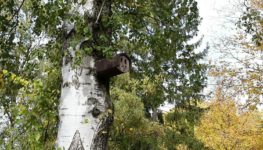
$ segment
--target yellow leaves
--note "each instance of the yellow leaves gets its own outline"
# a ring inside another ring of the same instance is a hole
[[[38,133],[35,135],[35,140],[38,141],[40,139],[41,135],[42,134]]]
[[[113,113],[112,109],[108,109],[108,113],[111,114]]]
[[[176,146],[176,150],[188,150],[189,149],[187,145],[184,144],[180,144]]]
[[[241,150],[252,149],[259,144],[259,135],[263,136],[262,131],[260,131],[260,117],[257,113],[252,111],[244,112],[240,112],[239,113],[234,101],[230,99],[222,99],[214,98],[218,100],[213,100],[210,105],[209,110],[201,117],[199,125],[195,128],[196,137],[200,140],[207,146],[213,149],[232,149]]]
[[[10,79],[14,81],[16,79],[16,75],[15,74],[11,74],[11,75]]]
[[[249,74],[250,78],[250,80],[255,80],[253,79],[257,80],[260,80],[261,76],[260,74],[253,72]]]
[[[3,74],[4,75],[8,75],[9,72],[6,70],[2,70]]]
[[[174,128],[172,126],[168,125],[166,126],[169,130],[173,130]]]
[[[24,79],[19,76],[16,75],[12,73],[11,74],[10,78],[9,76],[10,81],[12,81],[16,84],[20,84],[24,86],[25,86],[29,85],[29,81],[28,81]]]
[[[149,77],[145,76],[143,80],[142,81],[142,89],[144,89],[144,94],[148,95],[152,95],[156,90],[156,87],[153,82],[151,82]]]
[[[235,70],[230,70],[226,68],[220,68],[220,70],[216,68],[214,68],[209,71],[209,76],[217,77],[220,76],[226,76],[233,77],[237,75],[237,71]]]
[[[2,72],[0,72],[0,89],[4,84],[4,78],[5,78],[9,81],[13,82],[13,83],[22,85],[23,86],[28,86],[30,83],[31,82],[23,78],[22,77],[10,72],[7,70],[2,70]]]
[[[261,0],[251,0],[252,6],[254,8],[261,10],[263,9],[263,1]]]

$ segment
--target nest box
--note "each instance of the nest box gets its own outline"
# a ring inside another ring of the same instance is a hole
[[[120,53],[122,54],[117,54],[116,56],[111,59],[104,59],[96,61],[95,65],[96,69],[96,72],[99,77],[108,78],[119,75],[120,74],[125,73],[129,71],[131,67],[131,61],[129,57],[124,53]]]

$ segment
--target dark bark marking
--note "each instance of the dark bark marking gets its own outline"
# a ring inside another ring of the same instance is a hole
[[[73,138],[69,148],[68,150],[85,150],[82,144],[81,137],[80,139],[80,134],[78,130],[76,130],[76,131]]]
[[[79,68],[77,69],[76,70],[76,74],[79,76],[81,76],[83,71],[83,68]]]
[[[72,80],[72,84],[76,86],[74,87],[77,89],[79,89],[80,85],[79,80],[77,78]]]
[[[98,97],[102,97],[103,95],[99,93],[97,95]]]
[[[93,103],[93,105],[97,103],[98,103],[98,99],[94,98],[95,97],[91,97],[87,99],[87,103],[88,105],[92,105]]]
[[[96,73],[96,69],[95,68],[91,68],[89,67],[84,69],[88,69],[88,71],[86,73],[87,77],[88,76],[92,75]]]
[[[88,76],[90,76],[92,72],[90,69],[89,69],[87,73],[85,74]]]
[[[69,87],[69,82],[65,82],[63,85],[63,89],[65,87]]]
[[[68,54],[64,56],[65,58],[65,65],[66,65],[71,62],[72,62],[73,56],[72,58],[71,54]]]
[[[101,111],[96,107],[95,106],[92,110],[92,116],[96,118],[101,114]]]
[[[91,85],[91,83],[87,82],[85,83],[79,83],[82,85]]]

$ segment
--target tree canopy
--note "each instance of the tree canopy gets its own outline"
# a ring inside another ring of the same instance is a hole
[[[112,57],[115,52],[126,52],[132,56],[133,68],[130,77],[124,76],[122,81],[113,80],[112,87],[113,100],[116,106],[116,119],[114,131],[112,136],[118,138],[119,130],[125,127],[131,134],[126,133],[129,142],[119,147],[125,147],[134,142],[135,147],[144,145],[129,139],[141,132],[148,138],[140,137],[149,144],[145,148],[154,146],[155,142],[152,134],[156,133],[161,136],[163,130],[157,122],[151,122],[150,111],[155,110],[167,100],[183,106],[199,99],[201,91],[204,86],[205,75],[204,77],[205,67],[198,62],[205,54],[194,51],[201,41],[191,44],[190,42],[197,34],[200,21],[196,2],[192,0],[179,1],[175,0],[163,1],[129,1],[117,0],[112,2],[111,7],[112,15],[108,17],[102,13],[99,17],[101,31],[111,34],[102,34],[94,40],[93,47],[105,57]],[[10,1],[1,1],[1,49],[0,53],[1,69],[1,105],[5,119],[1,132],[1,146],[12,149],[39,148],[47,148],[54,144],[58,119],[57,115],[58,100],[60,93],[60,67],[62,55],[66,55],[61,52],[63,45],[63,29],[65,20],[75,24],[75,29],[78,34],[70,44],[74,47],[82,40],[91,38],[92,32],[87,28],[88,14],[82,14],[72,10],[81,8],[85,1],[64,1],[56,0],[42,1],[12,0]],[[91,54],[92,49],[84,49],[77,53],[76,62],[85,54]],[[124,121],[127,127],[118,122],[118,118],[122,119],[121,113],[127,113],[128,119]],[[139,128],[132,127],[138,119]],[[110,47],[103,45],[107,41],[112,43]],[[135,103],[136,108],[129,110],[132,104]],[[112,31],[102,31],[109,27]],[[135,117],[129,116],[129,111]],[[105,35],[113,35],[108,37]]]
[[[206,85],[206,73],[207,65],[201,62],[206,55],[207,49],[197,50],[202,42],[197,36],[201,19],[199,15],[198,3],[194,0],[95,0],[103,7],[104,3],[110,6],[108,11],[98,11],[95,18],[90,18],[86,11],[85,0],[0,0],[0,140],[0,149],[55,149],[55,145],[58,128],[58,107],[62,84],[61,69],[63,56],[71,57],[68,51],[63,51],[64,47],[70,46],[76,49],[73,67],[79,65],[83,57],[88,55],[101,58],[112,58],[115,54],[124,52],[131,56],[132,64],[132,72],[110,79],[110,91],[114,109],[107,111],[115,116],[109,139],[109,149],[169,149],[227,149],[233,146],[237,146],[233,149],[261,148],[260,137],[262,128],[255,127],[260,119],[252,112],[262,99],[262,65],[252,65],[251,61],[243,60],[239,62],[248,70],[245,75],[239,73],[243,71],[232,68],[213,73],[221,77],[226,74],[229,83],[240,83],[240,86],[235,86],[235,92],[244,92],[252,102],[246,104],[254,109],[246,109],[244,113],[237,114],[237,107],[233,100],[214,101],[208,108],[202,107],[204,98],[203,90]],[[250,0],[245,11],[237,25],[242,32],[235,38],[235,42],[251,56],[250,60],[259,55],[262,62],[262,0]],[[162,112],[158,109],[166,102],[175,106],[167,112]],[[66,43],[64,38],[72,32],[76,32],[70,42]],[[80,43],[88,45],[80,49]],[[97,32],[92,31],[89,26],[93,27]]]

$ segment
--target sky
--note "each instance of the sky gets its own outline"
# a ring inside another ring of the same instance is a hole
[[[233,37],[238,31],[236,27],[236,23],[242,14],[244,7],[242,7],[242,0],[197,0],[199,9],[200,16],[202,17],[202,21],[199,27],[199,35],[203,35],[204,39],[203,40],[203,47],[208,43],[209,47],[208,53],[206,59],[207,62],[211,61],[212,63],[218,65],[220,61],[225,60],[229,62],[235,62],[233,58],[222,56],[219,47],[215,45],[221,42],[221,46],[223,47],[221,39],[226,40],[225,36],[226,37]],[[204,95],[215,91],[216,85],[219,78],[208,77],[208,84],[204,91]],[[239,102],[244,103],[246,100],[247,95],[240,95],[238,99]],[[246,57],[242,52],[235,51],[235,56],[238,56],[239,58]],[[238,63],[234,63],[236,68],[240,67]],[[263,106],[258,107],[263,111]],[[256,63],[263,63],[261,61]],[[235,46],[234,49],[238,49]]]
[[[215,48],[214,46],[221,38],[231,36],[236,33],[236,28],[235,24],[241,14],[240,10],[242,10],[237,5],[240,0],[197,0],[199,9],[199,12],[202,19],[201,25],[199,27],[199,36],[203,35],[204,39],[203,40],[203,44],[209,43],[207,44],[211,47],[210,48],[208,55],[208,59],[216,59],[218,55],[215,53],[218,53]]]
[[[208,43],[209,47],[208,53],[206,59],[207,62],[213,62],[211,63],[216,64],[218,63],[224,59],[226,60],[229,58],[224,58],[221,53],[219,48],[217,45],[218,43],[222,43],[221,39],[225,39],[225,37],[231,37],[237,32],[236,27],[236,23],[241,15],[242,15],[241,11],[243,7],[239,7],[240,0],[197,0],[199,9],[200,16],[202,17],[202,21],[200,26],[199,27],[199,35],[202,35],[204,37],[203,42],[203,46],[201,46],[201,48],[207,45]],[[209,76],[208,81],[208,87],[204,90],[205,94],[210,93],[208,92],[213,92],[217,80]],[[230,61],[232,60],[227,60]]]
[[[234,24],[230,22],[229,24],[229,19],[234,16],[233,11],[235,11],[235,10],[234,6],[232,6],[234,2],[230,0],[197,0],[199,9],[200,16],[203,18],[201,25],[199,29],[201,34],[204,34],[207,39],[211,39],[215,38],[219,35],[229,34],[230,33],[228,32],[233,30]]]

